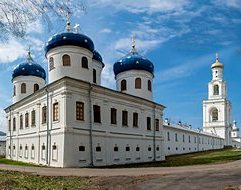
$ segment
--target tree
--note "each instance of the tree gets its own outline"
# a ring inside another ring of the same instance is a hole
[[[65,17],[73,12],[86,11],[86,7],[83,1],[79,0],[10,0],[12,1],[6,0],[1,0],[0,3],[0,40],[6,40],[11,35],[18,37],[24,37],[26,33],[26,30],[29,24],[41,18],[44,23],[50,28],[51,26],[51,20],[52,16]]]

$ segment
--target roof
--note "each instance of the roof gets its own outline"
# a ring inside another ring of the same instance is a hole
[[[151,61],[150,61],[146,58],[145,57],[138,54],[137,52],[133,51],[128,54],[120,59],[115,63],[113,68],[115,76],[117,76],[119,73],[124,72],[130,70],[143,70],[151,73],[152,75],[154,72],[154,66]]]
[[[34,76],[39,77],[45,80],[46,78],[46,73],[42,66],[41,66],[38,64],[32,61],[27,61],[29,62],[25,62],[20,64],[15,67],[12,73],[12,79],[16,78],[14,77],[23,76]]]
[[[94,44],[92,40],[87,36],[83,34],[70,32],[64,32],[62,33],[56,34],[49,39],[45,47],[45,51],[46,53],[52,49],[56,47],[67,45],[71,45],[81,47],[87,49],[92,52],[94,51]]]

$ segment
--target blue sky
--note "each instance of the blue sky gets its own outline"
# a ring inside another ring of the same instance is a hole
[[[136,46],[139,53],[144,55],[153,62],[155,69],[154,88],[154,100],[166,106],[164,117],[170,118],[174,122],[180,121],[190,124],[195,128],[202,127],[202,100],[207,99],[207,85],[211,78],[211,71],[210,67],[215,59],[215,52],[219,53],[220,60],[224,65],[224,77],[227,82],[228,88],[228,97],[231,101],[233,106],[233,118],[240,123],[241,103],[241,91],[239,87],[241,83],[241,77],[240,73],[241,67],[241,0],[211,0],[213,1],[202,0],[196,1],[188,0],[85,0],[87,7],[87,13],[75,12],[72,16],[71,20],[73,25],[80,24],[80,31],[88,36],[94,41],[96,49],[100,52],[106,65],[102,75],[102,84],[115,90],[115,82],[112,68],[115,61],[122,56],[129,52],[131,48],[131,35],[136,34]],[[12,89],[11,78],[11,73],[14,67],[25,60],[28,47],[30,45],[33,52],[34,59],[45,68],[47,68],[46,60],[44,56],[44,44],[55,33],[64,31],[65,23],[65,18],[53,18],[54,22],[51,28],[46,27],[40,20],[34,23],[29,24],[26,37],[23,39],[18,39],[12,38],[7,42],[0,44],[0,129],[5,131],[4,114],[3,108],[7,107],[11,102]]]

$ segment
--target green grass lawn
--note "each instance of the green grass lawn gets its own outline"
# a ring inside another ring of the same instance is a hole
[[[195,165],[208,164],[223,163],[241,159],[241,150],[239,149],[223,149],[221,150],[216,150],[208,151],[193,153],[178,155],[171,156],[167,156],[165,161],[158,162],[154,162],[139,164],[117,165],[119,166],[110,166],[110,168],[121,168],[142,167],[171,167],[182,166]]]
[[[0,189],[11,190],[33,190],[37,189],[46,190],[62,190],[83,189],[91,189],[91,184],[90,179],[82,177],[50,177],[27,174],[19,172],[4,171],[0,170]]]
[[[222,149],[224,150],[209,151],[180,155],[166,157],[166,161],[161,163],[160,162],[160,166],[170,167],[171,166],[181,166],[194,165],[207,164],[222,163],[237,160],[241,159],[241,150],[237,149]]]
[[[4,158],[5,157],[0,157],[0,164],[6,164],[13,165],[28,166],[34,166],[41,167],[38,165],[32,164],[19,161],[16,161]]]

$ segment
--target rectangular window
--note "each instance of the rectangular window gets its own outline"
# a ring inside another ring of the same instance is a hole
[[[85,146],[79,146],[79,151],[80,151],[84,152],[85,150]]]
[[[43,106],[42,109],[42,124],[45,124],[47,121],[47,106]]]
[[[28,146],[26,144],[25,148],[25,152],[24,156],[27,160],[28,156]]]
[[[31,126],[35,126],[36,119],[34,118],[36,118],[36,114],[34,113],[36,113],[34,109],[31,113]]]
[[[133,127],[138,127],[138,113],[134,112],[133,115]]]
[[[100,106],[96,105],[93,105],[94,115],[94,122],[99,123],[101,123],[101,111]]]
[[[29,114],[27,112],[25,115],[25,128],[29,127]]]
[[[14,116],[13,121],[13,131],[16,131],[16,118]]]
[[[170,134],[171,133],[167,132],[167,138],[169,142],[170,140]]]
[[[58,159],[58,153],[57,146],[54,144],[52,147],[52,160],[57,161]]]
[[[57,102],[53,104],[53,121],[58,121],[59,119],[59,107],[58,102]]]
[[[155,119],[155,127],[156,129],[154,130],[159,131],[159,119]]]
[[[117,124],[117,109],[113,108],[111,108],[111,124]]]
[[[31,158],[34,159],[35,157],[35,148],[33,144],[31,147]]]
[[[101,147],[99,146],[96,147],[96,152],[101,152]]]
[[[8,128],[10,132],[11,130],[11,120],[8,120]]]
[[[80,120],[83,121],[84,119],[84,103],[82,102],[76,102],[76,120]]]
[[[123,126],[127,126],[128,124],[128,112],[126,111],[122,111],[122,124]]]
[[[151,130],[151,118],[149,117],[147,117],[147,130]]]
[[[46,148],[44,144],[43,144],[41,148],[41,159],[44,160],[46,159]]]
[[[20,115],[20,129],[23,129],[23,115]]]
[[[19,157],[22,157],[23,153],[23,150],[22,145],[20,145],[19,150]]]

